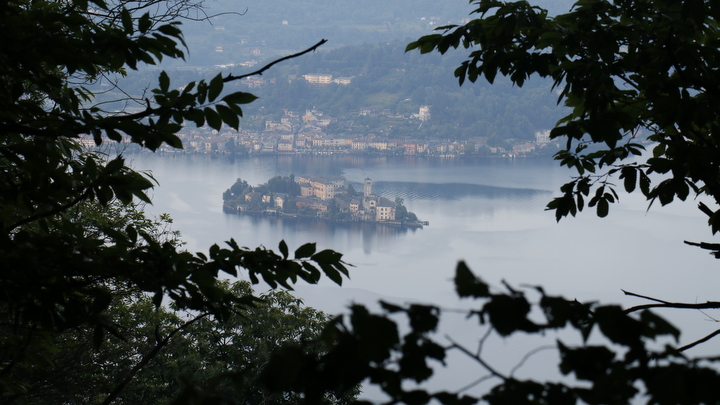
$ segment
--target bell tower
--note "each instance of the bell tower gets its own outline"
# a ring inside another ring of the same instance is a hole
[[[372,181],[370,178],[366,178],[364,181],[364,196],[367,197],[371,196],[372,194]]]

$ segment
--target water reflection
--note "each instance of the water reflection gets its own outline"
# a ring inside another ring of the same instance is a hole
[[[397,196],[409,200],[458,200],[468,197],[480,197],[492,199],[504,199],[518,201],[526,201],[541,196],[548,196],[550,192],[542,190],[490,186],[464,183],[429,183],[386,181],[373,182],[373,187],[378,194],[392,199]],[[362,184],[358,183],[352,185],[356,188]]]
[[[380,246],[387,247],[394,245],[398,239],[410,234],[423,231],[418,229],[363,222],[333,222],[310,218],[294,218],[249,214],[242,214],[238,215],[226,212],[227,220],[236,223],[236,229],[252,230],[256,234],[263,234],[267,233],[276,234],[282,229],[282,234],[289,236],[294,239],[317,242],[320,249],[332,245],[340,245],[346,248],[344,251],[361,248],[364,254],[369,255]]]
[[[686,214],[678,204],[646,211],[647,203],[621,194],[621,202],[608,218],[597,219],[591,210],[583,215],[556,223],[553,213],[544,211],[545,205],[569,177],[569,172],[552,162],[534,159],[512,160],[488,159],[436,159],[380,156],[275,156],[229,159],[225,157],[195,155],[160,156],[132,156],[138,169],[151,169],[161,184],[154,193],[152,213],[168,212],[175,220],[174,227],[182,231],[190,251],[206,251],[209,246],[233,238],[241,245],[251,247],[262,245],[276,250],[280,240],[285,240],[292,249],[308,242],[317,242],[319,249],[332,249],[343,253],[346,260],[355,265],[351,281],[344,286],[392,296],[454,301],[451,283],[455,263],[462,258],[489,282],[507,281],[543,285],[549,290],[570,291],[579,299],[622,299],[619,288],[670,297],[675,300],[714,299],[714,282],[700,282],[664,269],[685,269],[708,281],[717,279],[716,262],[710,255],[700,254],[683,244],[682,240],[704,240],[707,236],[703,217],[691,202]],[[222,194],[239,176],[252,184],[264,183],[272,176],[292,173],[328,174],[341,173],[351,182],[360,182],[368,176],[372,179],[378,193],[390,198],[402,196],[409,210],[431,223],[429,227],[416,231],[368,224],[340,224],[230,215],[222,213]]]
[[[443,228],[454,233],[479,231],[484,232],[535,228],[552,221],[552,217],[543,215],[543,208],[557,187],[557,178],[562,172],[550,161],[537,160],[465,159],[431,159],[426,157],[341,155],[325,156],[270,156],[236,157],[217,155],[168,154],[164,156],[136,155],[131,157],[138,169],[150,169],[161,184],[154,194],[153,212],[170,212],[188,242],[188,248],[193,251],[206,249],[211,244],[232,238],[249,246],[264,245],[275,248],[280,239],[302,243],[313,240],[324,247],[350,253],[356,250],[363,255],[380,252],[393,252],[411,243],[420,243],[424,240],[434,240],[433,246],[442,245],[448,238],[437,233]],[[430,221],[430,226],[420,231],[370,224],[336,224],[324,222],[300,222],[277,218],[256,218],[222,214],[222,193],[239,177],[253,184],[264,183],[273,176],[290,174],[342,175],[359,191],[366,176],[372,178],[377,193],[392,200],[398,196],[403,198],[408,209],[417,214],[420,219]]]

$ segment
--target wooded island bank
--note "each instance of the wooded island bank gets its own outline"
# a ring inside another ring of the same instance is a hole
[[[428,225],[427,221],[419,221],[415,214],[408,211],[402,198],[398,197],[393,201],[385,197],[374,194],[371,178],[364,179],[363,191],[356,191],[352,184],[346,185],[345,179],[339,176],[325,177],[307,175],[299,176],[296,182],[294,175],[273,177],[267,183],[252,187],[245,181],[239,178],[223,195],[224,212],[237,213],[280,215],[294,217],[309,217],[342,222],[358,221],[379,223],[399,226],[420,227]]]

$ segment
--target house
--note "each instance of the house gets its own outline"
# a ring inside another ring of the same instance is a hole
[[[289,197],[288,194],[284,193],[275,193],[273,196],[273,200],[274,206],[283,209],[285,204]]]
[[[293,147],[292,142],[282,141],[280,142],[279,142],[277,147],[279,152],[291,152],[294,150]]]
[[[228,139],[224,137],[213,137],[205,140],[205,151],[219,151],[223,150],[226,143],[227,143]]]
[[[369,147],[372,148],[379,150],[387,150],[388,148],[388,143],[384,141],[374,141],[369,143]]]
[[[353,140],[351,146],[353,150],[364,150],[367,148],[367,144],[366,142]]]
[[[248,202],[261,201],[262,197],[262,194],[254,191],[252,192],[250,192],[245,195],[245,201]]]
[[[308,183],[301,183],[300,186],[301,193],[299,194],[303,197],[308,197],[314,195],[313,189],[311,185]]]
[[[425,122],[430,120],[431,116],[430,111],[430,107],[426,105],[424,105],[419,107],[419,113],[417,114],[412,114],[411,118],[419,119],[421,122]]]
[[[535,149],[535,145],[529,142],[525,142],[524,144],[518,145],[513,146],[513,153],[516,154],[525,154],[533,152]]]
[[[539,131],[535,133],[536,143],[539,144],[545,144],[550,142],[550,130],[545,130],[543,131]]]
[[[404,144],[403,147],[405,151],[405,154],[412,155],[417,153],[418,149],[418,145],[416,144]]]
[[[308,193],[310,191],[303,191],[303,187],[309,187],[312,191],[312,195],[324,200],[334,199],[336,191],[344,187],[344,180],[341,176],[325,177],[321,177],[306,175],[298,177],[298,181],[301,187],[301,191]]]
[[[332,81],[332,75],[330,74],[323,74],[315,73],[313,74],[309,74],[303,75],[303,77],[308,83],[313,84],[330,84]]]
[[[296,199],[296,206],[299,208],[306,208],[317,211],[324,212],[328,211],[328,203],[324,201],[318,199],[314,197],[300,197]]]
[[[383,197],[379,197],[377,202],[375,211],[376,213],[375,221],[391,221],[395,220],[395,214],[396,204],[388,199]]]

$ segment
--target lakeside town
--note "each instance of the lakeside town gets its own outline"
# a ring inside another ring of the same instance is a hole
[[[372,181],[369,177],[364,180],[362,191],[356,191],[351,183],[346,186],[344,178],[338,176],[330,177],[323,177],[306,175],[300,176],[296,183],[294,175],[273,177],[267,183],[252,187],[245,181],[239,178],[223,195],[223,206],[225,212],[242,214],[247,213],[316,218],[333,221],[346,222],[356,221],[380,223],[390,225],[422,228],[423,225],[428,225],[428,221],[420,221],[415,214],[407,210],[401,197],[397,197],[394,201],[374,193]]]
[[[303,114],[290,110],[283,110],[280,120],[265,119],[263,131],[241,127],[238,131],[225,127],[219,131],[206,126],[197,128],[187,125],[178,135],[184,145],[182,150],[163,144],[158,151],[169,153],[212,153],[246,155],[251,154],[310,154],[314,155],[349,154],[380,154],[452,157],[468,155],[482,156],[513,157],[552,155],[558,150],[557,143],[551,140],[549,130],[535,132],[533,141],[506,141],[501,145],[488,143],[488,137],[478,137],[466,140],[440,139],[415,139],[411,137],[392,139],[382,129],[375,133],[333,133],[327,129],[339,120],[311,108]],[[363,109],[354,114],[358,117],[374,119],[394,120],[405,125],[411,124],[422,125],[431,119],[431,110],[429,106],[421,106],[417,113],[404,116],[391,114],[388,110]],[[80,142],[91,148],[95,146],[93,138],[87,135]],[[142,149],[131,144],[129,138],[125,138],[129,152]],[[253,117],[260,120],[264,117]]]
[[[303,114],[296,111],[284,110],[282,117],[278,120],[266,119],[263,131],[243,129],[236,131],[230,129],[219,131],[206,127],[186,129],[179,135],[187,152],[203,153],[280,154],[324,154],[347,153],[368,153],[441,156],[450,157],[461,155],[488,155],[514,157],[534,155],[542,153],[552,154],[557,151],[557,147],[552,148],[549,131],[538,131],[534,136],[534,141],[524,141],[501,146],[489,145],[486,138],[480,137],[469,140],[434,140],[406,138],[402,139],[390,139],[382,133],[354,134],[331,134],[326,130],[337,120],[320,111],[309,109]],[[431,119],[430,106],[421,106],[417,113],[405,116],[391,114],[388,110],[363,109],[356,113],[358,117],[369,117],[393,119],[406,122],[414,122],[419,126]],[[163,151],[174,151],[169,146],[163,146]]]

